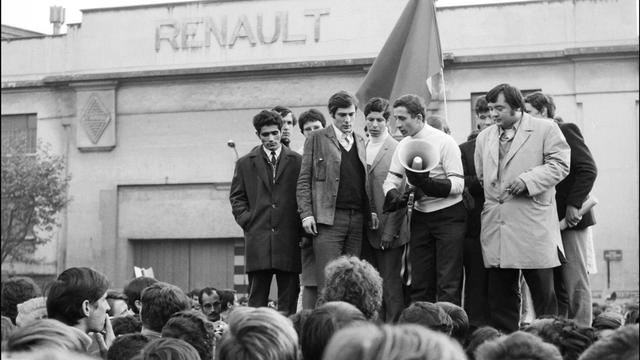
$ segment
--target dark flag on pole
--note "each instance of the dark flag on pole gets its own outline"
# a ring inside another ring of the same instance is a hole
[[[409,0],[398,20],[356,94],[358,100],[362,107],[371,97],[381,97],[389,99],[391,103],[398,97],[405,94],[415,94],[424,98],[427,104],[432,99],[428,83],[433,75],[439,74],[442,68],[442,59],[440,42],[433,0]]]

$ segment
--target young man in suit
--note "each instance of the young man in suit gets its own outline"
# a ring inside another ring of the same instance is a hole
[[[485,95],[495,124],[481,132],[477,137],[474,157],[477,176],[483,185],[485,200],[481,220],[481,240],[484,264],[488,269],[490,325],[506,332],[512,332],[518,330],[520,298],[518,279],[521,270],[531,291],[534,306],[537,316],[557,314],[557,305],[553,283],[553,268],[559,266],[558,246],[562,246],[555,202],[555,186],[569,174],[570,149],[557,125],[551,121],[535,118],[525,113],[524,99],[518,89],[508,84],[500,84]]]
[[[567,261],[554,271],[554,278],[558,302],[559,315],[574,320],[582,326],[591,326],[592,318],[592,305],[591,290],[588,276],[589,270],[589,264],[588,254],[593,253],[593,242],[589,227],[596,223],[591,210],[580,217],[579,211],[592,189],[597,176],[597,169],[593,158],[578,127],[572,123],[565,123],[555,118],[555,105],[552,98],[548,95],[537,92],[527,96],[525,100],[526,112],[533,116],[556,121],[571,149],[571,161],[569,175],[556,186],[556,203],[559,220],[565,218],[569,227],[561,233],[565,256]]]
[[[230,198],[233,214],[237,223],[243,228],[245,236],[245,268],[249,278],[249,306],[258,307],[267,306],[271,280],[275,273],[278,286],[278,310],[287,316],[296,312],[301,265],[299,243],[302,233],[296,205],[296,184],[301,162],[301,156],[281,144],[282,117],[274,111],[263,110],[253,118],[253,124],[262,145],[253,149],[250,153],[238,159],[231,186]]]

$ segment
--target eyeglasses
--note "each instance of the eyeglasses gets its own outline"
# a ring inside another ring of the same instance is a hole
[[[216,307],[220,305],[220,302],[218,301],[211,303],[206,303],[201,306],[206,309]]]

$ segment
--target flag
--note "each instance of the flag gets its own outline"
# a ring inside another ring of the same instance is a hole
[[[380,97],[387,98],[392,102],[398,97],[405,94],[415,94],[424,98],[427,105],[431,98],[430,85],[431,77],[440,73],[443,67],[441,49],[436,17],[436,13],[433,0],[409,0],[405,8],[370,69],[356,94],[358,100],[362,107],[371,97]]]

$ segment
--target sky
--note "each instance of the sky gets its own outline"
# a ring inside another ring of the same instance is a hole
[[[158,3],[181,2],[190,1],[192,0],[1,0],[1,21],[3,25],[8,25],[47,34],[52,34],[52,26],[49,22],[49,6],[61,6],[65,8],[65,25],[62,26],[61,33],[66,33],[66,24],[74,23],[78,23],[82,21],[80,9],[84,9],[138,5]],[[504,2],[523,1],[525,0],[437,0],[437,6]]]

